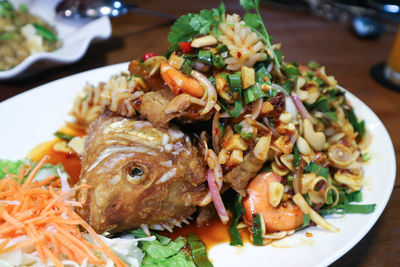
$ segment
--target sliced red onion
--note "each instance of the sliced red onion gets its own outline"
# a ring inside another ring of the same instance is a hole
[[[215,181],[214,171],[210,169],[208,170],[207,179],[209,187],[209,188],[214,205],[221,220],[223,224],[226,224],[229,220],[229,218],[227,212],[216,184]]]
[[[300,114],[303,119],[309,119],[310,121],[310,122],[314,123],[314,120],[303,104],[301,100],[298,98],[296,94],[292,93],[292,98]]]
[[[261,98],[257,99],[253,104],[253,107],[251,115],[251,119],[256,120],[260,113],[262,108],[263,102],[263,98]]]
[[[216,103],[217,99],[217,92],[215,88],[212,83],[208,80],[208,78],[198,71],[192,70],[191,75],[194,78],[198,81],[205,87],[207,94],[207,101],[205,106],[201,112],[200,111],[200,115],[208,114],[209,110],[210,112]]]
[[[293,144],[295,144],[296,140],[297,140],[298,132],[297,130],[294,135],[291,137],[290,142]]]
[[[298,114],[296,106],[293,100],[290,96],[286,96],[285,99],[285,108],[287,112],[289,112],[292,116],[294,121],[298,120],[297,119],[297,114]]]
[[[263,120],[269,130],[271,130],[273,136],[274,135],[275,137],[279,137],[280,135],[275,128],[270,125],[268,119],[268,117],[263,117]]]
[[[202,70],[205,66],[206,65],[201,62],[195,61],[194,64],[195,62],[194,69],[198,70]]]

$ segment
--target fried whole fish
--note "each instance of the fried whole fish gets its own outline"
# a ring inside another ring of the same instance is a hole
[[[84,202],[83,207],[78,211],[81,215],[98,233],[109,232],[113,233],[140,227],[160,230],[165,229],[169,230],[179,224],[196,211],[196,205],[208,193],[204,184],[206,180],[206,167],[197,148],[193,146],[189,137],[176,128],[163,129],[153,126],[150,122],[103,115],[91,125],[85,144],[80,177],[80,183],[88,184],[92,188],[80,190],[77,196],[78,201]]]

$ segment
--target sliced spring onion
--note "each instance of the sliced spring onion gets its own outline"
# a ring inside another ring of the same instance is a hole
[[[218,53],[219,54],[220,54],[224,52],[229,51],[229,50],[226,45],[220,44],[219,45],[218,44],[216,48]]]
[[[213,53],[212,58],[212,62],[214,67],[219,68],[223,68],[225,66],[225,62],[221,55],[214,55]]]
[[[184,63],[182,64],[181,69],[182,73],[183,73],[188,76],[190,76],[192,69],[195,64],[195,63],[188,59],[185,59]]]
[[[231,89],[231,90],[236,91],[240,90],[242,87],[241,74],[240,70],[239,72],[233,73],[228,75],[229,85]]]
[[[233,206],[232,209],[233,215],[233,219],[231,225],[229,229],[230,243],[230,245],[234,246],[238,245],[242,246],[243,244],[241,237],[237,228],[238,223],[244,213],[244,209],[242,205],[242,198],[243,197],[238,194],[237,194],[234,200]]]
[[[260,214],[253,214],[253,225],[252,229],[253,237],[253,243],[256,245],[263,245],[262,230],[261,218]]]
[[[59,40],[58,39],[56,35],[51,31],[43,26],[36,23],[33,24],[36,30],[36,33],[41,36],[42,36],[44,40],[50,41],[54,42]]]
[[[198,54],[198,59],[202,62],[209,65],[212,65],[212,53],[208,50],[200,50]]]
[[[189,245],[191,252],[192,257],[197,267],[211,267],[213,266],[211,262],[209,260],[207,256],[206,250],[204,245],[197,235],[190,233],[188,237],[187,241]]]
[[[313,162],[311,162],[305,166],[304,171],[311,173],[316,173],[317,176],[322,176],[326,178],[328,178],[329,174],[329,169],[327,168],[325,168]]]
[[[208,78],[211,83],[212,83],[215,88],[216,86],[216,80],[214,76],[211,76]]]
[[[353,213],[368,214],[374,212],[376,204],[368,204],[362,205],[350,204],[346,204],[345,203],[344,208],[345,213]]]
[[[259,83],[257,83],[255,84],[246,90],[244,92],[244,99],[246,104],[248,104],[260,98],[265,97],[267,96],[263,90],[262,89]]]
[[[361,191],[357,190],[359,191],[355,191],[350,193],[346,195],[346,198],[347,202],[361,202],[362,200],[362,195]]]
[[[54,133],[55,136],[61,139],[68,141],[72,140],[75,136],[70,135],[63,133],[59,131],[55,132],[57,133]]]
[[[268,71],[265,67],[266,66],[263,66],[257,70],[256,71],[255,75],[256,81],[256,82],[260,83],[264,83],[265,81],[264,79],[267,75],[270,79],[271,77]]]

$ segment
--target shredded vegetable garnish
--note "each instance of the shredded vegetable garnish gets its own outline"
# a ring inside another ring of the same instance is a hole
[[[1,194],[0,199],[0,234],[1,242],[0,255],[19,249],[27,249],[33,245],[42,264],[51,262],[56,266],[63,266],[62,261],[67,259],[82,264],[85,260],[89,263],[101,265],[106,263],[106,258],[111,259],[116,266],[127,266],[103,242],[89,225],[74,212],[73,207],[83,205],[71,198],[76,190],[89,187],[85,185],[81,185],[65,190],[60,186],[63,182],[54,175],[40,181],[34,180],[35,175],[49,158],[45,156],[35,167],[23,183],[27,167],[22,167],[18,175],[9,174],[0,181]],[[79,227],[81,227],[87,231],[96,243],[91,243],[85,239]],[[23,236],[28,238],[18,242],[14,241]],[[10,205],[8,201],[15,201],[14,205]]]

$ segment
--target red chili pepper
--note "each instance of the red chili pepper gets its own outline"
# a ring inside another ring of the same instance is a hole
[[[155,53],[144,53],[142,57],[143,61],[145,61],[150,58],[158,55]]]
[[[180,49],[184,52],[186,53],[190,53],[194,50],[193,49],[191,46],[191,42],[179,42]]]

